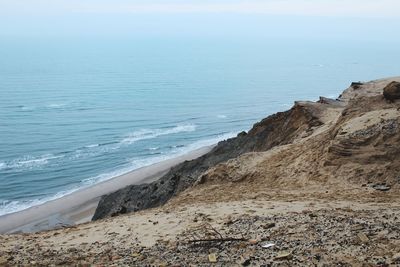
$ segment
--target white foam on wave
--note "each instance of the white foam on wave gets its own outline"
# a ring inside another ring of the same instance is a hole
[[[107,173],[102,174],[95,177],[89,178],[84,180],[83,183],[86,185],[92,185],[122,175],[140,168],[145,167],[167,160],[181,156],[195,150],[208,146],[213,145],[223,140],[234,137],[238,134],[232,132],[229,133],[218,135],[212,138],[197,141],[189,145],[185,146],[174,146],[172,150],[167,152],[169,154],[163,154],[155,156],[141,158],[137,157],[129,159],[130,164],[126,167],[118,170]]]
[[[41,167],[49,163],[49,161],[53,160],[54,159],[62,158],[64,156],[57,156],[50,154],[47,154],[36,157],[30,156],[26,156],[9,161],[0,163],[0,170],[5,169],[23,170],[36,168]]]
[[[20,109],[23,111],[32,111],[36,109],[36,107],[32,106],[27,106],[23,105],[19,107],[21,108]]]
[[[171,134],[175,134],[183,132],[192,132],[196,130],[196,125],[192,124],[188,124],[186,125],[179,125],[171,128],[163,129],[142,129],[134,132],[130,134],[126,137],[119,143],[124,144],[131,144],[141,140],[152,139],[157,137]]]
[[[68,190],[61,191],[51,196],[41,198],[37,199],[27,200],[18,200],[12,201],[4,200],[0,200],[0,216],[20,211],[36,206],[40,205],[53,200],[58,199],[64,196],[68,195],[81,189],[81,187],[75,187],[75,188]]]
[[[91,148],[98,147],[101,145],[97,144],[93,144],[85,146],[85,148]]]
[[[225,115],[219,114],[221,115],[217,115],[217,118],[222,119],[224,119],[228,117]]]
[[[186,124],[184,125],[178,125],[173,127],[160,129],[143,129],[135,131],[127,135],[124,138],[107,143],[101,144],[93,144],[87,145],[77,149],[71,154],[67,156],[70,160],[75,160],[85,158],[92,157],[103,154],[112,152],[121,148],[143,140],[153,139],[158,137],[167,135],[171,134],[175,134],[185,132],[191,132],[196,130],[196,125],[192,124]],[[157,150],[160,148],[151,148],[148,150]]]
[[[231,133],[222,134],[212,138],[197,141],[193,143],[186,146],[174,146],[174,149],[167,154],[156,156],[145,158],[134,158],[130,159],[132,168],[136,169],[148,166],[170,159],[185,155],[190,152],[198,149],[216,144],[220,141],[228,139],[236,136],[236,133],[231,132]]]
[[[65,103],[53,103],[46,105],[46,108],[55,109],[57,109],[65,107],[67,104]]]

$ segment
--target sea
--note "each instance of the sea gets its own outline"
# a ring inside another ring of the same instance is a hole
[[[271,114],[289,109],[296,100],[317,100],[319,96],[335,98],[353,81],[363,81],[399,75],[400,50],[398,44],[385,43],[333,42],[326,40],[266,40],[257,41],[218,39],[205,40],[164,38],[104,40],[10,39],[0,41],[0,215],[16,212],[66,195],[78,190],[142,167],[175,157],[234,136],[239,132],[249,130],[254,123]]]

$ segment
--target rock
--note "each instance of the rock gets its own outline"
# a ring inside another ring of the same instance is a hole
[[[292,254],[290,251],[281,251],[283,252],[279,252],[275,258],[275,260],[280,260],[291,259],[293,255]]]
[[[251,264],[251,260],[248,258],[244,259],[242,259],[240,263],[242,266],[249,266]]]
[[[400,83],[394,81],[390,83],[383,89],[383,94],[385,98],[386,99],[392,101],[397,100],[395,99],[400,99]]]
[[[345,104],[345,102],[340,101],[340,100],[328,98],[320,96],[318,101],[317,102],[322,104],[326,104],[336,106],[344,106]]]
[[[352,232],[353,231],[359,231],[364,229],[364,226],[362,225],[356,225],[354,226],[353,226],[350,228]]]
[[[215,253],[212,253],[208,255],[208,258],[209,262],[214,263],[218,262],[217,261],[217,257]]]
[[[366,243],[369,242],[369,238],[365,235],[367,234],[362,233],[358,233],[357,236],[362,243]]]
[[[276,226],[276,223],[272,222],[273,223],[268,223],[262,226],[263,229],[268,229],[272,228]]]
[[[391,186],[384,183],[377,183],[379,184],[375,184],[371,187],[374,188],[375,190],[384,191],[389,191],[391,188]]]
[[[3,266],[7,265],[7,259],[3,257],[0,257],[0,266]]]
[[[249,244],[254,245],[258,244],[259,242],[259,240],[255,239],[250,239],[248,240]]]
[[[392,258],[392,261],[396,263],[400,263],[400,253],[395,254]]]
[[[351,86],[353,89],[357,89],[362,88],[360,87],[364,84],[361,82],[353,82],[352,81]]]

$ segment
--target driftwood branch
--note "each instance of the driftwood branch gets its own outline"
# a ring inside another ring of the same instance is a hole
[[[187,242],[192,243],[207,243],[207,242],[211,243],[216,242],[214,243],[230,242],[234,242],[245,241],[248,239],[242,238],[233,238],[227,237],[229,238],[222,238],[206,239],[202,239],[190,240]]]
[[[188,239],[187,243],[197,245],[205,246],[213,244],[220,244],[226,242],[237,242],[249,240],[243,236],[243,234],[239,237],[233,237],[225,236],[225,237],[215,228],[210,224],[209,223],[205,223],[186,233],[188,237]]]

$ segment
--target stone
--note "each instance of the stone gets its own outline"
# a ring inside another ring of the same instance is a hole
[[[386,99],[392,101],[397,100],[395,99],[400,99],[400,83],[395,81],[394,81],[390,83],[383,89],[383,94],[385,98]]]
[[[392,261],[396,263],[400,263],[400,253],[395,254],[392,258]]]
[[[258,244],[259,242],[259,240],[255,239],[250,239],[248,240],[249,244],[254,245]]]
[[[0,266],[3,266],[7,264],[7,259],[3,257],[0,257]]]
[[[243,260],[239,263],[243,266],[249,266],[251,264],[251,260],[248,258],[244,259],[241,259]]]
[[[268,229],[272,228],[276,226],[276,223],[272,222],[273,223],[268,223],[262,226],[263,229]]]
[[[217,261],[217,257],[215,253],[212,253],[208,255],[208,259],[210,263],[216,263]]]
[[[351,86],[353,89],[357,89],[362,88],[360,87],[364,84],[361,82],[353,82],[352,81]]]
[[[362,233],[358,233],[357,235],[360,241],[364,243],[366,243],[370,240],[369,239],[366,234]]]
[[[375,190],[382,191],[389,191],[391,188],[391,186],[384,183],[378,183],[380,184],[375,184],[371,187],[374,188]]]
[[[352,232],[353,231],[359,231],[364,229],[364,226],[362,225],[356,225],[354,226],[353,226],[350,228]]]
[[[292,254],[290,251],[282,251],[280,252],[279,252],[275,258],[276,260],[280,260],[291,259],[293,255]]]

